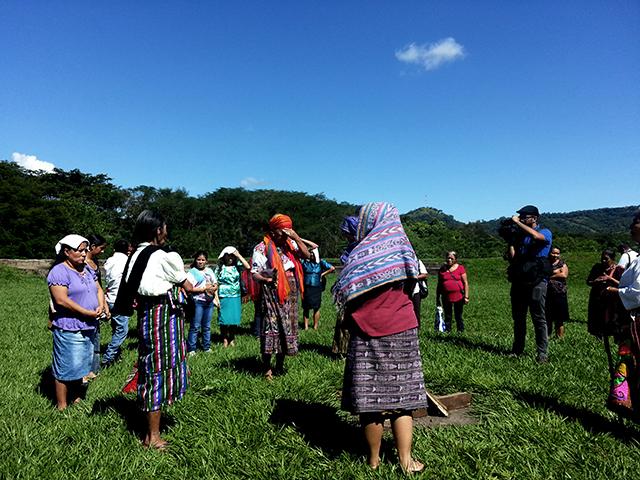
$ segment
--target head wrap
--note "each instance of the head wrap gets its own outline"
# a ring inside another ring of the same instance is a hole
[[[280,254],[276,245],[270,234],[266,234],[263,239],[266,249],[266,254],[270,267],[277,270],[277,292],[279,303],[283,304],[290,293],[290,289]],[[296,249],[293,240],[287,237],[285,242],[280,247],[283,252],[293,263],[295,267],[294,272],[300,293],[303,294],[304,290],[303,273],[302,266],[296,255],[293,253]],[[292,221],[289,216],[282,214],[276,214],[269,220],[269,228],[273,230],[293,227]]]
[[[378,287],[391,283],[417,277],[418,273],[418,264],[416,255],[410,242],[403,229],[397,209],[389,203],[369,203],[362,207],[359,214],[356,235],[356,244],[349,256],[334,289],[335,299],[338,304],[342,305],[355,298]]]
[[[292,221],[290,217],[286,215],[282,214],[275,214],[269,221],[269,228],[273,230],[287,228],[292,228]]]
[[[357,227],[358,223],[358,216],[346,216],[340,226],[340,230],[344,233],[350,235],[354,237],[356,236]]]
[[[55,246],[55,251],[58,255],[61,251],[63,246],[67,246],[73,249],[77,249],[81,244],[86,242],[88,247],[90,241],[79,235],[75,234],[71,234],[62,238]]]
[[[227,246],[221,251],[218,257],[218,259],[221,259],[224,255],[229,254],[233,254],[236,250],[236,248],[232,246]]]
[[[358,220],[358,216],[346,216],[340,226],[340,230],[345,234],[349,235],[354,238],[355,238],[357,232]],[[340,260],[343,265],[346,264],[349,255],[357,243],[356,241],[351,241],[340,256]]]

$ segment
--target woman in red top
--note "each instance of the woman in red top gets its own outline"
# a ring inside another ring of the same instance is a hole
[[[384,420],[390,419],[401,468],[408,473],[420,471],[425,465],[412,458],[412,410],[427,407],[427,400],[417,332],[418,323],[411,298],[418,274],[418,262],[414,251],[402,227],[397,209],[388,203],[369,203],[360,208],[356,238],[357,244],[350,253],[334,289],[336,301],[344,311],[344,321],[350,331],[342,394],[342,408],[360,417],[369,451],[368,463],[374,470],[379,464]]]
[[[456,252],[452,251],[446,253],[446,262],[440,269],[438,273],[438,281],[436,293],[436,306],[442,305],[444,311],[446,332],[452,331],[452,308],[454,313],[458,332],[464,332],[463,313],[463,306],[469,302],[469,289],[466,271],[463,265],[458,264]]]

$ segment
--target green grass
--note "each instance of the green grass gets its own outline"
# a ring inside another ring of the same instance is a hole
[[[224,350],[218,345],[211,354],[201,353],[190,359],[191,386],[184,399],[164,411],[165,437],[172,442],[168,453],[143,450],[138,441],[145,421],[137,412],[134,397],[119,393],[136,355],[134,338],[127,339],[123,361],[104,372],[90,386],[85,401],[59,414],[41,387],[51,360],[51,334],[45,329],[48,294],[45,280],[0,266],[0,350],[2,356],[0,382],[0,441],[4,448],[0,460],[0,478],[293,478],[400,478],[390,438],[385,439],[385,459],[379,471],[371,473],[365,465],[361,437],[355,419],[340,411],[337,391],[341,388],[343,363],[329,358],[335,313],[327,295],[324,300],[320,330],[300,333],[301,351],[297,357],[287,359],[288,374],[269,384],[255,372],[259,353],[258,341],[248,334],[239,337],[237,347]],[[569,479],[636,478],[640,461],[640,427],[620,420],[604,408],[608,385],[606,358],[602,345],[586,333],[587,273],[593,260],[576,255],[567,259],[571,270],[569,290],[571,318],[564,341],[550,342],[550,364],[539,366],[534,361],[533,331],[529,320],[526,356],[519,359],[506,358],[512,339],[508,291],[503,262],[497,258],[466,261],[469,274],[471,302],[465,310],[466,334],[439,335],[431,332],[435,286],[430,278],[431,295],[423,302],[421,346],[427,388],[436,395],[462,391],[473,392],[472,414],[479,421],[474,425],[415,430],[414,453],[427,466],[423,478]],[[245,305],[242,324],[248,328],[253,308]],[[103,346],[109,340],[109,328],[103,328]]]

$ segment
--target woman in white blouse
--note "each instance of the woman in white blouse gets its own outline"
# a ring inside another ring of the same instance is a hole
[[[637,367],[640,363],[640,256],[631,262],[622,274],[617,287],[611,286],[607,287],[607,291],[617,292],[628,314],[627,322],[624,323],[623,333],[618,340],[618,352],[620,359],[612,384],[609,400],[609,406],[624,414],[633,412],[637,415],[640,411],[640,407],[637,403],[638,394],[640,389],[640,378]],[[630,228],[631,237],[635,242],[640,243],[640,211],[634,215]]]
[[[138,331],[139,339],[138,373],[139,373],[137,391],[140,408],[147,415],[148,431],[142,443],[147,447],[165,449],[169,444],[160,437],[160,410],[163,405],[170,405],[183,396],[188,386],[188,375],[184,329],[184,312],[182,305],[184,297],[181,288],[188,292],[194,292],[194,287],[187,277],[182,258],[175,252],[168,252],[161,248],[167,240],[167,226],[164,218],[158,213],[147,210],[138,215],[133,237],[137,247],[126,267],[116,302],[116,309],[119,304],[129,308],[134,297],[137,301]],[[211,287],[211,295],[215,290]]]

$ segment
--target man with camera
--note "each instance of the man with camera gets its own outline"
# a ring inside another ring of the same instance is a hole
[[[510,264],[508,269],[511,285],[511,296],[512,316],[514,323],[514,338],[512,350],[512,355],[519,356],[524,352],[526,333],[526,325],[527,311],[530,311],[534,326],[537,350],[537,362],[542,363],[548,363],[548,341],[547,326],[545,316],[545,304],[548,278],[551,272],[551,268],[548,257],[552,242],[552,234],[549,230],[538,225],[539,215],[538,208],[532,205],[528,205],[521,208],[511,219],[511,234],[507,240],[509,242],[508,257]]]

